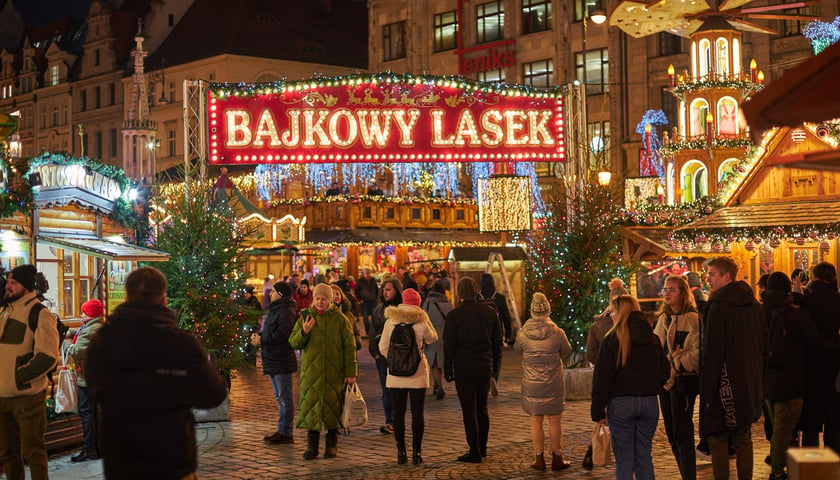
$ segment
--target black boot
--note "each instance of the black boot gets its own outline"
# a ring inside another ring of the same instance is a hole
[[[423,459],[421,455],[421,448],[419,445],[415,445],[413,448],[412,463],[414,465],[418,465],[422,463],[423,463]]]
[[[406,449],[405,442],[397,442],[397,463],[401,465],[407,463],[407,454]]]
[[[324,458],[332,458],[336,457],[337,453],[338,431],[335,429],[327,431],[326,440]]]
[[[303,455],[303,460],[309,460],[313,459],[317,457],[319,452],[319,445],[320,431],[308,431],[307,436],[307,448]]]

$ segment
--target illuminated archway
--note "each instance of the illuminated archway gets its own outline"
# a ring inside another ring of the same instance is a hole
[[[699,43],[699,76],[701,79],[706,77],[710,74],[710,69],[713,59],[711,49],[711,42],[707,39],[702,39]]]
[[[694,137],[706,134],[705,133],[705,124],[706,116],[709,110],[709,106],[706,100],[701,98],[699,98],[692,101],[690,109],[690,129],[689,136]]]
[[[739,131],[737,118],[738,106],[738,102],[732,97],[727,96],[721,98],[718,102],[716,107],[717,113],[717,117],[718,133],[722,135],[737,135]]]
[[[708,195],[708,172],[706,166],[698,160],[691,160],[682,167],[680,174],[680,182],[682,193],[682,202],[690,202],[696,200],[704,196]]]
[[[723,161],[720,165],[718,169],[717,180],[719,183],[725,181],[729,176],[734,175],[735,168],[737,165],[738,159],[734,158],[730,158]]]
[[[716,73],[721,74],[725,77],[730,74],[730,54],[728,42],[726,38],[720,37],[715,42],[716,66]]]

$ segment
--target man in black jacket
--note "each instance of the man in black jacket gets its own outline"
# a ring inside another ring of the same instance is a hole
[[[193,416],[190,407],[211,408],[220,404],[227,394],[226,382],[209,362],[199,342],[189,333],[179,329],[175,312],[166,307],[167,281],[163,274],[154,268],[143,267],[135,270],[125,279],[126,302],[116,308],[91,342],[84,367],[89,389],[99,407],[100,415],[99,429],[100,447],[106,478],[152,478],[164,480],[179,480],[195,473],[197,466],[197,451]]]
[[[262,345],[261,349],[263,372],[270,378],[275,398],[278,402],[279,418],[276,432],[262,439],[268,444],[282,444],[293,443],[294,404],[292,394],[292,377],[297,368],[297,361],[294,349],[289,344],[288,340],[298,316],[297,307],[292,297],[292,286],[288,283],[281,281],[274,284],[270,294],[271,302],[262,331],[252,335],[251,342],[255,345]]]
[[[356,298],[360,304],[362,317],[365,330],[366,335],[370,327],[371,316],[377,305],[378,289],[376,279],[372,277],[370,268],[363,268],[362,275],[356,282],[354,290]]]
[[[805,395],[800,424],[803,431],[802,446],[819,446],[819,432],[824,429],[823,439],[824,445],[832,448],[836,452],[840,452],[840,395],[835,388],[835,380],[840,370],[840,350],[836,346],[826,353],[811,349],[806,349],[805,370]],[[813,281],[809,284],[800,304],[810,315],[818,332],[832,340],[837,346],[840,327],[840,293],[838,293],[836,268],[825,261],[814,266],[812,273]]]
[[[729,439],[732,435],[737,461],[738,480],[753,479],[753,449],[750,427],[762,414],[762,377],[767,345],[767,326],[761,306],[756,300],[749,285],[742,281],[735,281],[738,267],[730,257],[715,257],[708,262],[708,281],[712,289],[703,320],[703,340],[701,346],[701,408],[700,435],[709,441],[715,479],[729,479]]]
[[[487,398],[489,394],[491,376],[498,378],[501,361],[501,332],[496,313],[488,306],[476,301],[478,294],[478,286],[472,278],[464,277],[458,282],[457,289],[458,296],[462,303],[447,314],[444,329],[444,363],[445,377],[448,382],[455,381],[456,388],[461,406],[467,442],[471,450],[458,458],[459,462],[480,463],[487,454],[487,444],[489,432],[489,416],[487,408]]]

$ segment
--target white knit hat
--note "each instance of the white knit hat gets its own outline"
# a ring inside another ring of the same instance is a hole
[[[533,296],[530,308],[530,312],[532,317],[545,317],[549,316],[551,311],[550,304],[546,297],[543,293],[536,292]]]

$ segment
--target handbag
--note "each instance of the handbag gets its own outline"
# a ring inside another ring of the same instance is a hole
[[[67,353],[62,353],[62,366],[58,373],[57,390],[55,400],[55,410],[56,414],[69,413],[78,413],[78,396],[76,374],[75,370],[67,366]]]
[[[367,406],[357,382],[346,385],[345,390],[341,422],[342,426],[346,429],[352,427],[361,426],[367,424],[368,418]]]
[[[596,425],[591,437],[592,451],[592,462],[594,466],[607,466],[611,461],[612,450],[611,447],[611,434],[608,426],[598,423]]]

